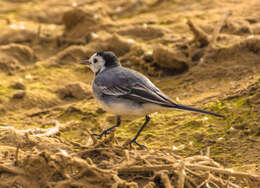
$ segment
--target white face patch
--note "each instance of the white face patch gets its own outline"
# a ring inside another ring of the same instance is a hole
[[[97,56],[96,52],[95,54],[91,56],[89,60],[91,64],[89,66],[90,68],[94,73],[101,72],[103,71],[105,67],[104,64],[105,66],[105,61],[101,56]]]

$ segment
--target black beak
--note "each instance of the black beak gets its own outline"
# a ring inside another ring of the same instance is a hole
[[[88,60],[82,60],[81,59],[80,64],[89,65],[92,63]]]

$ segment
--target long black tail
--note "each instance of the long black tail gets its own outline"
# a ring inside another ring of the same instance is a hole
[[[218,117],[220,117],[225,118],[223,117],[225,116],[221,115],[211,112],[206,111],[199,109],[190,107],[178,104],[174,105],[168,107],[184,110],[191,111],[207,114],[212,115]]]

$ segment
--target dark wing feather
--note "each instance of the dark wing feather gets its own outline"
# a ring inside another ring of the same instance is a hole
[[[138,102],[141,103],[152,103],[165,106],[171,105],[169,103],[162,98],[157,94],[151,90],[143,86],[139,86],[141,85],[137,86],[136,86],[131,89],[130,92],[124,95],[120,96],[122,98],[133,99]]]

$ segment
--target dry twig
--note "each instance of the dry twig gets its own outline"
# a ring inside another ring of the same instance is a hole
[[[19,161],[15,167],[13,164],[0,164],[0,173],[6,175],[2,177],[8,176],[13,177],[6,186],[10,186],[15,182],[17,177],[26,182],[28,178],[32,183],[46,185],[50,185],[54,187],[79,186],[87,185],[89,187],[102,187],[106,186],[113,187],[138,187],[138,181],[142,182],[143,186],[148,188],[162,185],[167,188],[173,187],[186,187],[190,188],[208,185],[212,187],[224,187],[229,185],[235,188],[246,184],[257,187],[260,183],[260,176],[244,173],[232,171],[224,168],[216,162],[206,156],[196,156],[185,158],[178,156],[174,153],[144,150],[128,150],[121,146],[114,145],[113,135],[92,145],[86,146],[78,145],[78,149],[83,151],[75,153],[69,153],[62,148],[58,148],[55,154],[55,150],[51,150],[47,152],[34,152],[29,150],[26,156],[19,154]],[[52,135],[47,132],[29,132],[25,131],[22,133],[26,135],[33,133],[47,135]],[[18,161],[18,155],[19,149],[16,149],[16,161]],[[22,135],[14,130],[9,134],[17,133]],[[27,139],[25,136],[18,139]],[[40,140],[44,137],[35,137]],[[4,184],[5,180],[0,178]],[[159,177],[159,182],[155,180]],[[52,137],[51,139],[58,140]],[[57,131],[50,131],[52,133]],[[65,141],[63,144],[67,144]]]
[[[216,42],[217,38],[218,37],[221,30],[225,24],[228,18],[228,17],[232,15],[232,11],[230,10],[228,10],[224,15],[222,19],[217,23],[217,25],[214,30],[212,37],[210,41],[211,47],[213,47]]]

